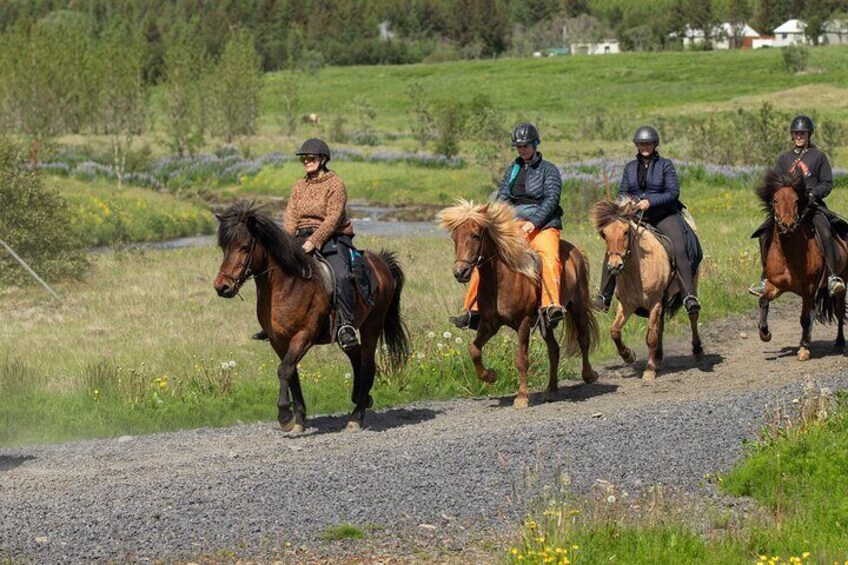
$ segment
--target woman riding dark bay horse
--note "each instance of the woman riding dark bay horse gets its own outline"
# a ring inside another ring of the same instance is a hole
[[[251,279],[255,280],[257,295],[256,311],[259,323],[281,361],[277,373],[280,383],[278,402],[278,421],[284,431],[302,432],[305,428],[306,409],[296,366],[313,345],[333,341],[329,332],[332,302],[320,273],[318,262],[303,249],[302,242],[285,232],[267,215],[247,204],[237,203],[219,216],[218,243],[223,252],[223,260],[214,285],[219,296],[229,298],[236,296],[244,283]],[[345,350],[354,371],[352,400],[356,405],[349,418],[348,430],[361,428],[365,412],[373,404],[370,394],[376,371],[375,353],[380,339],[386,344],[390,367],[400,368],[408,355],[408,336],[400,313],[400,300],[404,282],[403,271],[392,253],[384,250],[377,254],[365,252],[365,260],[372,271],[375,283],[370,303],[357,294],[357,315],[349,322],[360,331],[361,344]]]
[[[827,272],[825,259],[816,238],[815,231],[808,219],[809,215],[816,213],[816,209],[808,197],[804,177],[774,170],[769,172],[757,190],[757,194],[767,215],[764,237],[764,273],[766,277],[763,293],[759,301],[760,311],[759,334],[762,341],[770,341],[772,337],[768,327],[769,303],[787,291],[802,297],[802,310],[800,319],[802,335],[797,358],[802,361],[809,359],[811,332],[814,311],[820,321],[832,321],[834,315],[839,323],[835,347],[845,353],[845,341],[843,331],[845,312],[845,292],[839,292],[832,295],[821,283]],[[832,243],[838,252],[844,255],[848,250],[845,241],[835,237]],[[848,274],[848,267],[843,266],[841,272],[834,273],[843,281]]]

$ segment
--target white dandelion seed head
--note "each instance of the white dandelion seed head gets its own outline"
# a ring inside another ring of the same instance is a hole
[[[229,368],[232,369],[236,367],[236,363],[235,360],[230,360],[228,364]]]
[[[610,504],[612,504],[616,502],[616,497],[613,495],[609,495],[607,498],[607,502]]]
[[[437,342],[437,347],[440,351],[444,346],[444,344],[440,342],[438,344]]]
[[[221,370],[225,370],[225,371],[229,369],[229,363],[227,362],[222,362],[220,366],[221,368]]]
[[[436,335],[434,332],[430,331],[427,335],[428,338],[431,339],[435,338],[435,334]]]
[[[419,352],[416,354],[416,358],[420,360],[423,359],[424,359],[425,355],[423,352]]]
[[[451,332],[447,331],[443,333],[443,338],[446,339],[451,339],[452,335]]]
[[[457,337],[456,339],[455,337],[455,343],[460,344],[464,343],[461,337]]]

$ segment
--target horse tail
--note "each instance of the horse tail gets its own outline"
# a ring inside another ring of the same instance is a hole
[[[829,293],[827,288],[819,288],[815,297],[814,303],[816,314],[816,319],[819,323],[824,324],[832,323],[836,319],[833,301]]]
[[[671,319],[679,310],[683,304],[683,291],[681,291],[676,293],[671,296],[666,296],[663,310],[663,314],[667,320]]]
[[[381,342],[386,345],[391,370],[398,370],[403,367],[410,351],[408,331],[400,311],[400,300],[405,281],[405,275],[394,253],[394,252],[384,249],[378,253],[379,258],[387,265],[395,283],[395,289],[385,318],[380,336]]]
[[[577,304],[572,303],[572,307],[567,310],[565,318],[565,352],[567,356],[573,356],[580,353],[579,337],[581,330],[589,332],[589,351],[593,351],[597,348],[599,341],[599,327],[592,306],[592,302],[590,294],[590,275],[588,262],[581,251],[574,247],[576,254],[576,260],[569,257],[567,261],[574,261],[577,274],[577,289],[578,297]],[[581,328],[581,319],[585,327]]]

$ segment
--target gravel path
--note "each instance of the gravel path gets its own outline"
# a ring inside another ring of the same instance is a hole
[[[258,559],[277,558],[287,562],[320,561],[347,546],[322,542],[319,536],[330,526],[348,522],[379,533],[374,536],[390,545],[392,539],[439,545],[439,556],[456,555],[455,562],[482,562],[489,559],[461,552],[471,538],[483,532],[502,539],[516,525],[523,501],[565,473],[577,492],[585,492],[600,479],[632,492],[659,483],[684,492],[701,492],[704,476],[729,467],[742,455],[742,440],[752,437],[768,407],[800,395],[806,383],[837,388],[848,386],[847,359],[830,353],[834,328],[815,328],[812,360],[798,363],[791,348],[799,338],[795,309],[772,312],[773,340],[768,345],[758,342],[753,315],[724,321],[703,330],[707,354],[699,364],[688,355],[685,343],[669,344],[663,372],[653,384],[634,378],[639,369],[614,363],[602,368],[601,380],[594,385],[565,384],[558,402],[543,404],[537,394],[526,411],[513,410],[510,397],[415,404],[372,414],[366,430],[356,434],[343,433],[344,417],[312,417],[308,433],[296,438],[279,432],[273,423],[0,450],[0,556],[37,562],[180,561],[231,549]]]

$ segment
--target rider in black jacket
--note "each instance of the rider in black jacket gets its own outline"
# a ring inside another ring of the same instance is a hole
[[[823,200],[831,192],[833,181],[832,171],[827,156],[810,141],[815,129],[813,120],[807,116],[799,115],[792,120],[789,126],[795,148],[779,156],[775,169],[781,172],[803,176],[810,204],[815,210],[812,216],[812,223],[819,243],[824,255],[829,275],[828,282],[828,290],[831,296],[846,292],[845,282],[837,275],[840,271],[838,253],[833,237],[832,222],[842,222],[842,220],[829,211]],[[764,269],[767,250],[765,231],[762,226],[754,233],[759,235],[761,254]],[[749,287],[749,292],[760,297],[765,291],[766,278],[763,274],[760,281]]]

